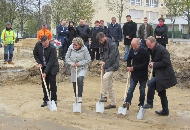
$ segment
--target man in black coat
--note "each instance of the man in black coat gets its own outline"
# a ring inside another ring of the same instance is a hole
[[[126,16],[127,21],[123,26],[124,43],[125,47],[124,61],[127,61],[127,58],[129,54],[129,50],[131,43],[132,39],[136,37],[137,25],[136,23],[131,20],[131,16],[129,15]]]
[[[155,91],[156,89],[158,93],[159,98],[160,96],[162,106],[162,110],[160,111],[155,111],[156,114],[163,116],[167,116],[169,115],[168,102],[166,93],[166,89],[176,85],[177,83],[177,82],[174,71],[171,64],[170,55],[166,48],[160,44],[155,41],[157,40],[153,37],[151,36],[147,38],[146,45],[147,45],[149,49],[147,50],[150,52],[152,61],[149,64],[150,67],[153,68],[153,75],[152,79],[148,82],[147,104],[146,103],[143,107],[146,109],[149,108],[153,108],[153,102]]]
[[[91,34],[90,32],[91,36],[91,46],[90,44],[91,52],[91,58],[92,62],[96,57],[96,60],[100,60],[100,56],[99,49],[100,45],[98,39],[97,41],[96,36],[99,32],[103,32],[103,29],[100,27],[99,22],[97,19],[94,24],[96,25],[91,29]],[[95,54],[96,52],[96,56]]]
[[[34,48],[33,53],[35,59],[38,65],[37,66],[38,70],[40,68],[42,68],[42,73],[43,71],[42,78],[44,78],[45,79],[49,93],[51,90],[51,100],[54,100],[57,104],[57,95],[56,76],[59,69],[59,64],[58,64],[56,48],[51,44],[50,43],[47,36],[43,35],[42,37],[41,35],[41,41],[37,42]],[[42,85],[44,96],[43,100],[43,104],[40,106],[43,107],[47,106],[47,104],[48,98],[47,93],[42,79]],[[49,86],[50,84],[50,88]]]
[[[114,95],[113,82],[113,75],[114,71],[117,71],[119,67],[119,53],[118,48],[113,38],[108,37],[107,38],[103,32],[99,32],[96,36],[97,39],[102,46],[100,48],[101,62],[100,63],[102,66],[101,70],[103,74],[103,91],[102,96],[100,100],[100,102],[107,102],[107,91],[109,95],[109,97],[111,101],[109,105],[105,107],[105,109],[116,108],[116,100]]]
[[[81,37],[83,39],[84,43],[84,44],[88,49],[90,53],[89,43],[88,39],[90,38],[90,29],[88,25],[85,25],[85,21],[84,20],[80,20],[79,26],[76,27],[76,33],[77,37]]]
[[[140,39],[134,38],[133,39],[131,43],[132,48],[130,50],[129,55],[127,61],[127,71],[130,71],[131,73],[130,82],[130,86],[128,90],[127,96],[124,105],[123,103],[123,107],[127,107],[127,109],[129,109],[129,105],[131,105],[131,101],[133,97],[133,93],[138,82],[140,83],[140,87],[139,88],[140,92],[139,103],[138,105],[139,107],[144,105],[145,96],[145,92],[146,84],[148,77],[148,72],[149,56],[148,52],[142,47],[141,47],[140,43]]]

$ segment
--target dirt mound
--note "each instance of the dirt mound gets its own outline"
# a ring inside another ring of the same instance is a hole
[[[21,47],[20,60],[16,60],[17,58],[17,50],[15,47],[14,55],[14,59],[15,65],[7,65],[1,64],[0,67],[2,71],[2,72],[1,76],[4,77],[0,79],[0,83],[4,83],[8,81],[9,80],[17,81],[21,80],[23,84],[23,80],[26,81],[32,81],[34,84],[35,82],[39,83],[39,72],[36,68],[36,63],[33,57],[33,45],[36,43],[37,39],[31,39],[33,38],[30,39],[23,39],[19,42],[23,42],[23,46]],[[190,79],[189,81],[190,73],[190,56],[188,52],[189,48],[190,48],[190,44],[185,43],[179,44],[181,43],[171,43],[167,45],[167,49],[169,50],[173,67],[176,74],[176,75],[178,82],[177,86],[189,88],[190,86]],[[119,47],[120,53],[120,66],[118,70],[114,74],[114,80],[122,82],[126,82],[127,75],[126,68],[126,62],[122,62],[122,60],[124,53],[124,47],[121,43]],[[100,76],[100,68],[99,61],[94,61],[89,64],[89,70],[87,74],[87,75],[92,76]],[[59,73],[60,72],[57,77],[57,81],[60,82],[64,81],[68,81],[70,80],[70,76],[63,74],[63,61],[59,59],[60,69]],[[2,51],[0,51],[0,58],[4,59],[3,58],[3,47],[2,49],[1,47]],[[7,77],[7,79],[4,78]],[[2,62],[3,64],[3,59]],[[10,71],[5,71],[8,70]]]

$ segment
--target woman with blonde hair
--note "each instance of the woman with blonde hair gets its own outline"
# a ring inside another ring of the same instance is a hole
[[[67,62],[70,66],[71,70],[71,82],[73,83],[73,87],[75,95],[76,97],[76,77],[75,79],[76,73],[76,66],[77,68],[77,75],[78,93],[78,102],[81,103],[82,101],[82,96],[84,83],[83,81],[86,74],[88,68],[88,64],[91,60],[91,58],[88,50],[86,46],[85,47],[83,40],[79,37],[77,37],[72,40],[72,44],[70,45],[66,54],[66,64]]]

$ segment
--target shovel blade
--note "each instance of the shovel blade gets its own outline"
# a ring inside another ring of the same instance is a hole
[[[73,103],[73,112],[77,113],[81,113],[81,103]]]
[[[140,107],[139,111],[137,115],[137,119],[142,120],[145,114],[146,110],[147,109],[145,109],[141,107]]]
[[[118,109],[118,113],[116,114],[120,115],[118,114],[126,115],[127,109],[128,108],[120,107]]]
[[[57,111],[57,107],[54,100],[52,100],[51,103],[52,107],[52,111]]]
[[[52,111],[57,111],[57,107],[54,100],[50,101],[47,102],[49,110]]]
[[[96,102],[96,112],[101,113],[105,112],[104,111],[104,102]]]

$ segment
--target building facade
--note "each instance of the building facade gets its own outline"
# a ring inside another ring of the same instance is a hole
[[[124,3],[127,8],[127,9],[123,11],[123,16],[121,20],[121,24],[125,23],[126,21],[126,15],[131,15],[133,21],[137,23],[137,24],[141,24],[143,22],[143,18],[146,17],[149,19],[149,23],[153,24],[157,24],[158,22],[158,18],[162,16],[165,17],[166,13],[167,13],[167,9],[164,5],[164,0],[128,0],[128,2]],[[108,7],[107,9],[105,0],[98,0],[98,2],[99,9],[97,13],[95,15],[92,21],[103,19],[107,23],[111,22],[111,17],[117,17],[112,12],[108,11]],[[97,0],[93,0],[96,1],[97,1]],[[117,0],[119,1],[121,0]]]

